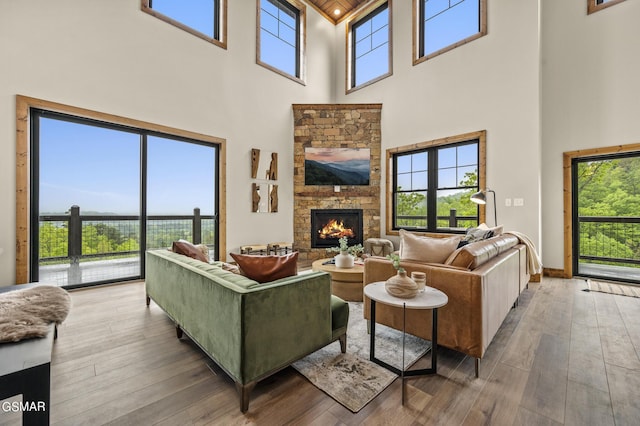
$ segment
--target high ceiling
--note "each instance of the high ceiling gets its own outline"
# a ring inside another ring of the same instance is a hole
[[[370,0],[307,0],[308,2],[334,24],[338,22],[352,11],[356,9],[361,5],[368,2]],[[339,10],[339,13],[335,12]]]

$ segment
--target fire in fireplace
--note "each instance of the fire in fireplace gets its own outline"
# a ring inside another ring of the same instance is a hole
[[[363,242],[362,228],[363,228],[362,209],[311,209],[311,248],[325,248],[338,246],[338,239],[347,236],[349,246]]]

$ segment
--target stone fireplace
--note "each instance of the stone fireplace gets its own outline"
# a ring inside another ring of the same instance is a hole
[[[339,240],[343,237],[347,237],[349,246],[363,243],[362,220],[362,209],[311,209],[311,248],[324,248],[335,247],[339,245]]]
[[[349,246],[370,238],[380,237],[381,179],[381,104],[293,104],[294,124],[294,250],[299,251],[299,260],[304,262],[334,256],[326,252],[326,247],[337,247],[339,237],[321,242],[313,241],[316,230],[312,212],[319,210],[360,210],[362,225],[358,239],[350,240]],[[305,185],[305,148],[366,148],[370,150],[370,166],[369,185]],[[343,217],[343,226],[348,226]]]

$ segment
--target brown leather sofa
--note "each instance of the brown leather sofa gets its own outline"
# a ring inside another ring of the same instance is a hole
[[[527,268],[526,246],[514,235],[503,234],[485,240],[469,244],[455,251],[444,264],[401,261],[409,276],[414,271],[421,271],[426,274],[428,286],[441,290],[449,297],[448,304],[438,310],[438,344],[476,358],[476,377],[478,373],[479,362],[511,308],[516,305],[520,294],[526,287],[530,278]],[[366,258],[364,269],[364,285],[378,281],[384,281],[396,273],[391,261],[381,257]],[[431,341],[431,311],[406,310],[406,332]],[[376,322],[401,330],[403,325],[402,309],[380,304],[376,305]],[[364,296],[364,317],[369,320],[370,300]]]

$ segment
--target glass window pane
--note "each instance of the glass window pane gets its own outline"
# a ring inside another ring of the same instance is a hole
[[[459,167],[457,170],[457,180],[458,186],[469,186],[470,184],[477,185],[477,168],[474,166],[467,166],[463,167]]]
[[[404,191],[412,189],[411,180],[411,174],[409,173],[405,173],[401,174],[397,174],[397,190],[402,190]]]
[[[372,18],[371,23],[371,31],[375,31],[380,29],[383,27],[388,25],[389,20],[388,9],[385,9],[379,13]]]
[[[426,151],[424,152],[417,153],[412,155],[412,167],[414,171],[423,170],[427,170],[428,168],[428,154]]]
[[[427,196],[426,192],[413,192],[409,193],[402,193],[396,194],[396,226],[401,227],[412,227],[425,228],[427,225]]]
[[[127,132],[60,120],[40,117],[39,122],[39,215],[59,216],[57,221],[40,220],[38,280],[66,286],[136,277],[140,275],[139,237],[140,191],[140,174],[139,135]],[[76,230],[81,237],[78,245],[70,244],[68,236],[72,225],[70,217],[75,214],[85,218]],[[134,216],[134,219],[126,219],[122,216]],[[92,220],[87,220],[86,215],[94,216]]]
[[[261,60],[266,63],[273,66],[278,69],[291,75],[296,75],[296,66],[295,49],[291,46],[278,38],[265,31],[261,31]]]
[[[477,215],[478,209],[477,205],[470,201],[470,197],[476,190],[439,190],[437,193],[437,216],[438,214],[437,224],[438,228],[445,228],[461,230],[477,225]]]
[[[464,0],[453,4],[445,10],[437,11],[428,2],[425,11],[433,14],[425,14],[423,46],[424,44],[424,55],[428,55],[436,51],[456,43],[473,35],[480,31],[479,7],[479,0]]]
[[[187,1],[163,0],[153,0],[152,5],[152,9],[204,34],[212,38],[214,37],[214,30],[215,20],[214,9],[215,5],[213,0],[191,0]]]
[[[450,148],[444,148],[438,150],[438,167],[441,168],[455,167],[457,163],[456,158],[456,147],[452,147]]]
[[[446,169],[438,169],[438,188],[450,188],[457,187],[456,176],[456,168],[448,168]]]
[[[457,151],[458,161],[458,165],[461,166],[473,165],[477,164],[477,144],[469,144],[463,145],[458,147]]]
[[[389,37],[389,33],[386,26],[384,28],[377,31],[372,34],[372,48],[376,48],[383,45],[388,43]]]
[[[355,86],[363,84],[389,72],[388,51],[385,47],[386,43],[383,47],[379,47],[361,57],[356,60],[356,77]]]
[[[426,189],[428,188],[428,176],[426,171],[422,171],[424,172],[416,172],[412,173],[412,185],[411,189],[413,190]]]

